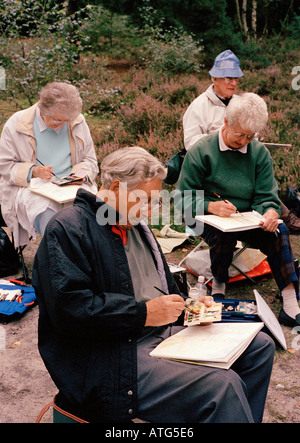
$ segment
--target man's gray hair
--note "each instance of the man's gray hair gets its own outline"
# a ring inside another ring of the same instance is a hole
[[[167,170],[160,161],[144,149],[140,147],[126,147],[113,152],[103,159],[100,166],[101,172],[101,181],[103,186],[108,189],[114,180],[117,179],[127,184],[128,189],[134,189],[139,183],[151,181],[154,178],[158,178],[164,180],[167,174]]]
[[[231,127],[236,125],[240,125],[243,129],[255,133],[260,132],[265,126],[268,120],[268,113],[267,106],[265,102],[261,97],[254,93],[245,93],[240,95],[235,95],[230,101],[226,109],[226,118],[229,126]]]
[[[82,108],[82,100],[76,87],[68,83],[60,82],[53,82],[47,84],[40,92],[40,97],[39,106],[41,111],[43,115],[53,117],[57,113],[63,114],[66,119],[71,121],[75,119],[81,112]]]

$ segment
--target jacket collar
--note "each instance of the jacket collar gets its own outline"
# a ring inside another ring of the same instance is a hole
[[[108,214],[112,221],[116,221],[120,219],[120,214],[114,209],[94,194],[84,189],[80,188],[77,193],[76,197],[74,201],[74,206],[79,206],[92,214],[96,217],[99,224],[103,225],[107,225],[107,220]]]
[[[38,105],[38,103],[36,103],[36,104],[27,109],[23,111],[21,116],[17,124],[16,130],[19,132],[29,135],[33,137],[34,137],[33,126],[36,109]]]
[[[222,101],[214,91],[213,84],[211,84],[206,91],[206,94],[209,99],[214,105],[226,107],[225,103]],[[235,93],[233,96],[234,97]]]

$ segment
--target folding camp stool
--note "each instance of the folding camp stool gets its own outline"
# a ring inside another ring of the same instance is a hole
[[[52,401],[42,408],[36,419],[35,423],[41,423],[41,421],[44,416],[48,411],[51,407],[53,411],[53,413],[52,411],[53,417],[53,423],[89,423],[89,422],[72,414],[65,410],[59,407],[56,403],[56,395],[55,395]],[[138,418],[135,418],[129,421],[132,423],[147,423],[147,422],[143,420]]]
[[[88,422],[64,410],[57,406],[55,402],[56,397],[55,395],[54,399],[43,408],[38,415],[36,420],[35,423],[40,423],[43,417],[47,411],[51,408],[53,409],[53,423],[88,423]]]
[[[234,260],[236,260],[240,254],[241,255],[249,246],[250,248],[250,244],[247,243],[233,255],[231,266],[235,268],[238,272],[245,276],[245,278],[253,284],[255,284],[256,283],[254,279],[249,276],[237,266],[234,264]],[[200,242],[189,254],[188,254],[184,257],[178,265],[180,268],[184,262],[187,258],[190,253],[193,252],[193,253],[201,247],[206,243],[202,238]],[[212,276],[210,279],[206,281],[206,285],[212,280]]]
[[[240,273],[246,277],[250,282],[254,284],[256,283],[254,279],[249,276],[243,271],[239,268],[233,263],[235,259],[245,251],[250,246],[247,242],[240,250],[233,255],[233,257],[231,265],[233,267]]]

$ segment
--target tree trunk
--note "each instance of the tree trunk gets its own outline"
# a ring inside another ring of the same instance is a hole
[[[257,37],[257,0],[253,0],[252,5],[252,34],[254,39],[258,38]]]
[[[248,40],[249,36],[247,20],[247,0],[243,0],[242,3],[242,16],[243,32],[245,39]]]
[[[68,0],[67,11],[67,16],[70,16],[74,14],[79,10],[79,6],[77,1],[75,0]]]
[[[239,0],[235,0],[236,6],[237,15],[238,21],[242,34],[243,35],[244,35],[244,31],[242,22],[241,18],[240,9]]]

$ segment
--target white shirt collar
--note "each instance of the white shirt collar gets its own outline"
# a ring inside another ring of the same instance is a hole
[[[42,132],[46,130],[47,129],[49,129],[44,121],[41,116],[39,106],[37,106],[36,111],[36,118],[37,122],[40,132]],[[53,129],[57,134],[59,134],[61,129],[62,128],[58,128],[60,127]]]
[[[245,145],[242,147],[238,149],[233,149],[227,146],[224,141],[222,133],[224,126],[222,126],[219,131],[219,147],[220,151],[226,151],[228,150],[233,151],[237,151],[243,154],[246,154],[247,152],[247,145]]]

